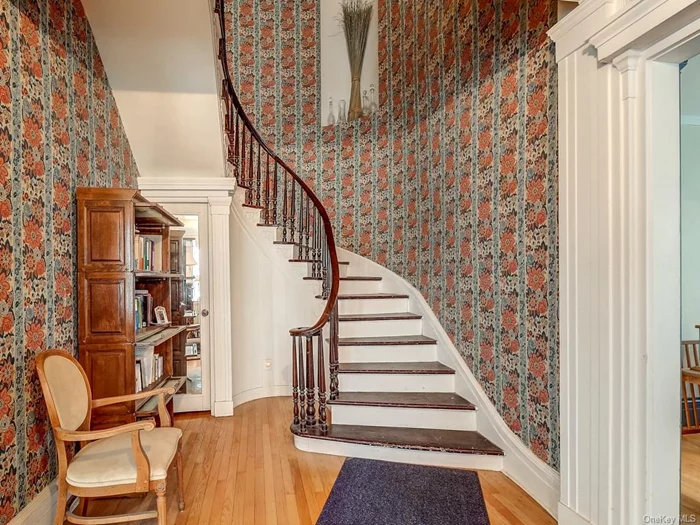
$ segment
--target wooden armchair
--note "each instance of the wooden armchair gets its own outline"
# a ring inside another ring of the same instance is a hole
[[[177,466],[179,509],[184,510],[183,488],[182,483],[181,430],[173,427],[165,403],[165,395],[174,393],[173,389],[161,389],[129,395],[93,400],[87,377],[82,367],[71,355],[59,350],[48,350],[37,357],[37,369],[55,438],[58,457],[58,498],[55,525],[62,525],[66,519],[70,523],[86,525],[109,524],[156,518],[158,525],[166,525],[167,515],[166,492],[168,470],[174,458]],[[90,431],[91,410],[95,408],[149,397],[158,394],[158,410],[161,426],[157,429],[154,421],[148,420],[127,424],[111,429]],[[155,491],[157,498],[157,510],[110,516],[89,518],[84,516],[89,498],[151,492]],[[66,510],[68,493],[79,497],[82,517]],[[71,442],[82,442],[82,449],[69,461],[65,445]]]

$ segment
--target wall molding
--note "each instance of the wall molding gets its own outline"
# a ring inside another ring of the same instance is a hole
[[[557,516],[558,505],[560,493],[560,478],[557,472],[534,454],[507,425],[498,412],[456,348],[421,293],[412,285],[404,279],[388,269],[355,253],[339,248],[339,259],[348,261],[356,274],[381,276],[386,282],[393,284],[392,289],[398,289],[409,295],[409,310],[423,316],[423,333],[438,340],[438,360],[456,370],[455,385],[456,392],[468,399],[478,407],[477,416],[477,430],[504,450],[503,472],[520,486],[553,516]]]

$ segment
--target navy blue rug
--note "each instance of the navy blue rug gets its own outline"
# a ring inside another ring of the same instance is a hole
[[[345,461],[316,525],[488,525],[489,521],[478,476],[474,471],[462,470],[404,464],[354,458]]]

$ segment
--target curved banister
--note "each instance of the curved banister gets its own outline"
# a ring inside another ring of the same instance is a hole
[[[339,290],[339,268],[337,252],[333,235],[332,224],[325,208],[317,196],[301,177],[278,156],[260,135],[247,115],[235,91],[229,69],[225,44],[226,30],[224,12],[224,0],[216,0],[216,11],[219,15],[220,31],[221,37],[219,43],[219,58],[223,71],[223,86],[241,120],[256,141],[273,160],[298,183],[301,188],[311,200],[318,211],[322,220],[330,257],[329,266],[332,275],[331,286],[325,308],[316,323],[310,327],[290,329],[290,335],[299,336],[316,335],[328,324],[336,303]]]
[[[291,329],[292,347],[293,419],[292,430],[297,433],[307,432],[309,427],[317,427],[323,432],[327,431],[326,416],[326,364],[322,330],[329,325],[330,341],[327,364],[330,377],[330,397],[335,400],[338,390],[338,308],[337,303],[340,284],[339,263],[330,219],[326,210],[314,191],[268,146],[247,115],[235,91],[229,68],[226,49],[226,29],[224,0],[215,0],[214,10],[218,16],[220,34],[218,56],[223,75],[221,95],[225,105],[225,132],[227,139],[227,161],[235,166],[238,185],[246,189],[246,205],[261,210],[265,226],[273,226],[282,229],[282,244],[294,244],[298,262],[308,262],[312,278],[322,282],[321,298],[326,300],[325,308],[313,326]],[[282,193],[281,205],[278,199],[280,189]],[[318,419],[315,407],[318,400]],[[282,171],[280,180],[278,170]]]

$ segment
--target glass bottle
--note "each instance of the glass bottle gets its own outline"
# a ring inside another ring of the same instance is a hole
[[[336,121],[333,108],[333,101],[331,96],[329,99],[329,111],[328,115],[327,124],[329,126],[335,126],[336,122]]]
[[[338,124],[344,124],[347,122],[346,107],[346,102],[343,98],[339,102]]]
[[[368,114],[369,116],[370,110],[369,99],[367,95],[367,90],[364,90],[363,93],[362,101],[362,105],[363,115],[367,116]]]
[[[371,114],[375,114],[378,108],[378,107],[375,96],[375,89],[374,84],[371,84],[370,89],[370,102],[369,109]]]

